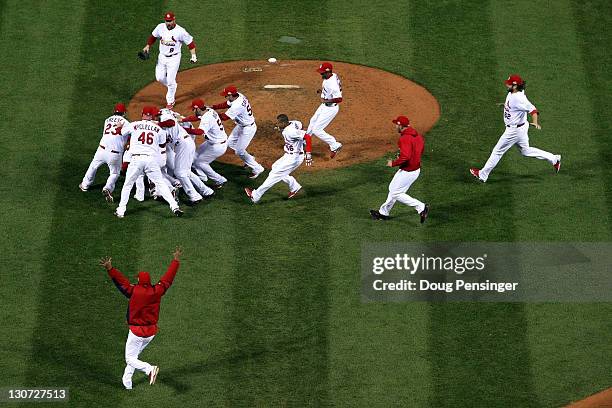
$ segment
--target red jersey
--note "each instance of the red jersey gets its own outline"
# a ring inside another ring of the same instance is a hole
[[[406,171],[413,171],[419,169],[421,164],[421,157],[424,150],[424,139],[413,127],[407,127],[402,131],[398,142],[398,146],[400,150],[400,153],[398,158],[392,162],[392,166],[399,166],[400,169]]]
[[[128,278],[118,270],[113,267],[108,273],[113,282],[124,295],[129,298],[129,303],[127,313],[127,322],[132,333],[140,337],[148,337],[156,334],[158,329],[157,325],[161,298],[167,291],[172,284],[179,267],[179,262],[173,259],[167,271],[156,285],[151,285],[149,272],[139,272],[138,277],[138,284],[131,284]]]

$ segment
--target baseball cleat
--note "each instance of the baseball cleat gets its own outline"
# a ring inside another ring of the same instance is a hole
[[[336,149],[331,151],[330,155],[330,159],[331,159],[335,158],[338,153],[340,152],[343,147],[343,145],[342,145]]]
[[[182,217],[184,213],[180,208],[176,208],[178,209],[173,210],[173,214],[177,217]]]
[[[212,193],[207,195],[203,195],[203,199],[206,200],[212,199],[215,195],[215,194],[213,191]]]
[[[302,187],[300,187],[296,190],[288,193],[288,199],[290,199],[294,197],[298,194]]]
[[[114,215],[119,218],[124,218],[124,215],[119,213],[116,211],[115,210]]]
[[[430,208],[428,204],[426,203],[423,211],[419,213],[420,217],[420,223],[423,224],[428,216]]]
[[[249,176],[250,179],[255,179],[266,170],[264,169],[260,170],[262,171],[257,172],[253,172],[252,175]]]
[[[474,168],[470,168],[470,174],[472,175],[480,181],[484,183],[485,181],[480,178],[479,175],[480,169]]]
[[[102,192],[103,196],[104,195],[106,202],[111,203],[113,203],[114,200],[112,195],[110,191],[106,189],[103,189]]]
[[[217,190],[223,188],[223,186],[227,183],[225,182],[221,183],[217,183],[212,186],[212,188]]]
[[[80,184],[78,185],[80,186],[78,186],[80,190],[85,192],[89,190],[88,189],[84,187],[82,183]]]
[[[157,366],[153,366],[151,371],[149,374],[150,385],[152,385],[155,383],[157,376],[159,372],[159,367]]]
[[[246,194],[253,203],[255,203],[254,198],[253,200],[252,189],[248,188],[244,188],[244,190]]]
[[[556,173],[558,173],[560,171],[561,161],[561,157],[559,154],[557,161],[553,166]]]
[[[382,214],[377,210],[373,209],[371,209],[370,212],[370,214],[373,220],[385,220],[385,221],[390,219],[390,217]]]
[[[190,206],[194,206],[202,202],[203,201],[202,199],[198,199],[198,200],[187,201],[186,204],[186,205]]]

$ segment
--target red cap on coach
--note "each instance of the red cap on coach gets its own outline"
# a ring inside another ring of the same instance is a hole
[[[321,73],[321,74],[325,72],[332,72],[333,68],[332,64],[328,62],[323,62],[317,70],[317,72]]]
[[[167,12],[164,16],[164,20],[167,21],[173,21],[175,20],[175,16],[173,12]]]
[[[117,103],[114,107],[114,112],[119,113],[124,113],[126,112],[126,108],[124,104],[122,103]]]
[[[505,84],[508,85],[520,85],[524,84],[524,82],[522,78],[519,75],[515,74],[510,76],[509,76],[507,80],[505,80]]]
[[[394,122],[392,123],[403,126],[408,126],[410,123],[409,119],[405,116],[399,116],[391,121]]]
[[[204,101],[202,99],[198,98],[199,99],[194,99],[191,104],[191,108],[203,108],[205,105]]]
[[[225,87],[221,93],[219,94],[222,96],[227,96],[229,95],[238,93],[237,87],[233,85],[232,85]]]

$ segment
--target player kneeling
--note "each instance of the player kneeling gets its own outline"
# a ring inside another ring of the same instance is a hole
[[[257,203],[268,189],[281,181],[288,183],[289,189],[288,199],[292,198],[299,192],[302,187],[291,174],[296,169],[305,161],[307,166],[312,166],[311,147],[311,136],[303,130],[301,122],[297,121],[289,121],[288,116],[284,114],[277,115],[277,128],[281,131],[285,143],[284,148],[285,154],[274,163],[267,178],[259,188],[252,190],[249,188],[245,188],[246,193],[253,203]]]

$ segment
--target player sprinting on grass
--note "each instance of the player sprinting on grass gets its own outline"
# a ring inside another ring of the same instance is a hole
[[[284,148],[284,155],[273,164],[270,172],[267,178],[259,188],[252,190],[249,188],[245,188],[245,192],[253,203],[257,203],[265,193],[268,190],[277,183],[281,181],[286,183],[289,188],[288,199],[292,198],[303,188],[291,174],[295,170],[305,161],[307,166],[312,166],[311,147],[311,136],[303,130],[301,122],[295,120],[289,121],[288,116],[284,114],[277,115],[277,123],[276,128],[281,131],[285,143]]]
[[[140,360],[139,355],[155,336],[158,330],[157,324],[161,299],[165,294],[172,284],[179,267],[179,258],[183,250],[177,246],[173,254],[173,259],[167,271],[156,284],[152,286],[149,273],[142,271],[138,273],[138,284],[131,284],[128,278],[111,265],[111,257],[103,257],[100,261],[100,265],[106,268],[109,276],[120,292],[129,299],[127,322],[129,326],[128,336],[125,347],[125,357],[126,365],[122,380],[124,386],[127,390],[132,390],[132,377],[136,369],[148,374],[150,386],[155,383],[160,368]]]

